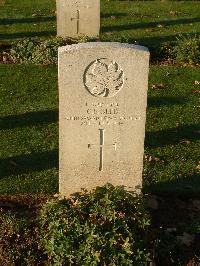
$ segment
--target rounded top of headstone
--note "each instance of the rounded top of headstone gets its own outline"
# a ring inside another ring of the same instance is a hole
[[[132,49],[149,54],[149,52],[148,48],[143,46],[131,44],[126,43],[112,42],[89,42],[87,43],[83,43],[75,44],[64,46],[59,48],[59,52],[62,53],[70,52],[82,49],[103,49],[109,49],[109,48],[113,49],[117,48],[118,49]]]

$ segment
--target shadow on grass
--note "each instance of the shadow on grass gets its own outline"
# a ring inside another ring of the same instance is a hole
[[[51,151],[47,151],[35,153],[16,156],[9,158],[4,159],[0,159],[0,178],[3,178],[12,175],[17,175],[32,172],[38,171],[42,171],[46,169],[58,168],[58,150],[53,150]]]
[[[173,35],[152,37],[141,37],[143,38],[126,37],[118,38],[117,41],[123,42],[136,44],[148,46],[148,47],[152,53],[153,51],[155,55],[156,53],[158,48],[164,43],[169,42],[173,42],[177,41],[178,33],[174,33]],[[194,37],[199,35],[200,33],[198,32],[194,33],[181,33],[181,36],[186,37],[189,35],[190,37]],[[152,56],[153,58],[153,53]]]
[[[148,48],[158,47],[163,43],[168,42],[177,41],[177,38],[178,34],[176,33],[173,35],[166,36],[152,37],[147,37],[136,39],[129,40],[129,42],[134,43],[135,41],[139,43],[140,44],[147,45],[150,47]],[[194,37],[199,35],[199,32],[197,33],[181,33],[181,36],[186,37],[189,35],[190,37]]]
[[[145,146],[148,147],[160,147],[168,145],[174,145],[178,144],[183,140],[193,141],[198,140],[200,139],[199,128],[197,125],[189,125],[185,126],[180,126],[175,128],[171,128],[166,130],[163,130],[152,132],[147,131],[146,133],[145,142]]]
[[[32,126],[43,123],[48,123],[57,122],[58,120],[58,110],[48,110],[46,111],[30,112],[28,113],[17,115],[8,116],[4,117],[0,117],[0,130],[5,129],[10,129],[18,127]]]
[[[34,37],[41,37],[50,36],[54,36],[56,35],[56,31],[43,31],[41,32],[22,32],[12,33],[0,34],[0,40],[11,39],[25,38]]]
[[[187,24],[200,22],[200,18],[198,17],[196,18],[185,18],[181,19],[167,20],[157,21],[145,23],[146,22],[138,23],[134,23],[128,24],[107,26],[103,26],[101,30],[103,32],[118,31],[129,30],[140,29],[144,29],[148,28],[157,27],[157,25],[169,26],[183,24]]]
[[[36,23],[40,22],[55,21],[56,19],[56,17],[54,16],[45,16],[47,17],[41,16],[35,16],[37,17],[25,18],[6,18],[0,19],[0,25],[7,25],[23,23]]]
[[[158,195],[162,196],[181,197],[185,198],[192,197],[199,197],[200,193],[200,174],[196,173],[193,173],[193,174],[186,176],[177,177],[176,179],[172,180],[162,181],[155,184],[148,185],[144,185],[143,190],[145,193],[148,192]]]
[[[48,151],[35,153],[16,156],[4,159],[0,159],[0,178],[12,175],[16,175],[36,171],[41,171],[46,169],[50,169],[55,167],[58,168],[58,150],[54,150],[52,151]],[[46,111],[32,112],[28,113],[14,116],[0,117],[0,129],[11,129],[17,127],[32,126],[43,123],[49,123],[58,121],[58,110],[50,110]]]
[[[159,107],[165,105],[182,105],[186,103],[187,101],[186,97],[176,96],[178,97],[161,96],[160,97],[156,96],[148,96],[148,105],[146,106],[151,107]]]

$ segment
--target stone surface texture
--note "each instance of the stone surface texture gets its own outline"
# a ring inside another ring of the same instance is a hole
[[[63,37],[70,37],[74,38],[84,36],[92,37],[96,37],[99,35],[100,27],[100,0],[56,0],[57,14],[57,35]]]
[[[82,187],[91,190],[97,186],[101,186],[107,183],[125,186],[127,190],[133,190],[137,187],[142,185],[143,157],[147,98],[149,62],[149,51],[144,47],[133,45],[117,43],[87,43],[68,46],[59,48],[59,131],[60,145],[59,149],[60,153],[60,193],[67,195],[80,191]]]

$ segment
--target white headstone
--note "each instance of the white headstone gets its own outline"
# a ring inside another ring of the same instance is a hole
[[[116,43],[88,43],[68,46],[59,48],[59,80],[60,148],[60,193],[67,195],[79,191],[83,188],[90,189],[109,183],[116,185],[123,185],[129,190],[134,190],[135,187],[142,185],[143,156],[144,146],[145,127],[147,96],[149,61],[149,53],[147,48],[133,45]]]
[[[56,0],[57,10],[57,35],[63,37],[79,37],[81,36],[96,37],[99,35],[100,27],[100,0]]]

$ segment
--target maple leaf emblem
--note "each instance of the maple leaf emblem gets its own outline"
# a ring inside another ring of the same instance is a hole
[[[120,91],[124,84],[124,73],[121,67],[115,62],[110,62],[106,59],[98,59],[92,64],[90,66],[87,70],[85,74],[85,85],[91,94],[97,97],[112,97],[118,93]]]

